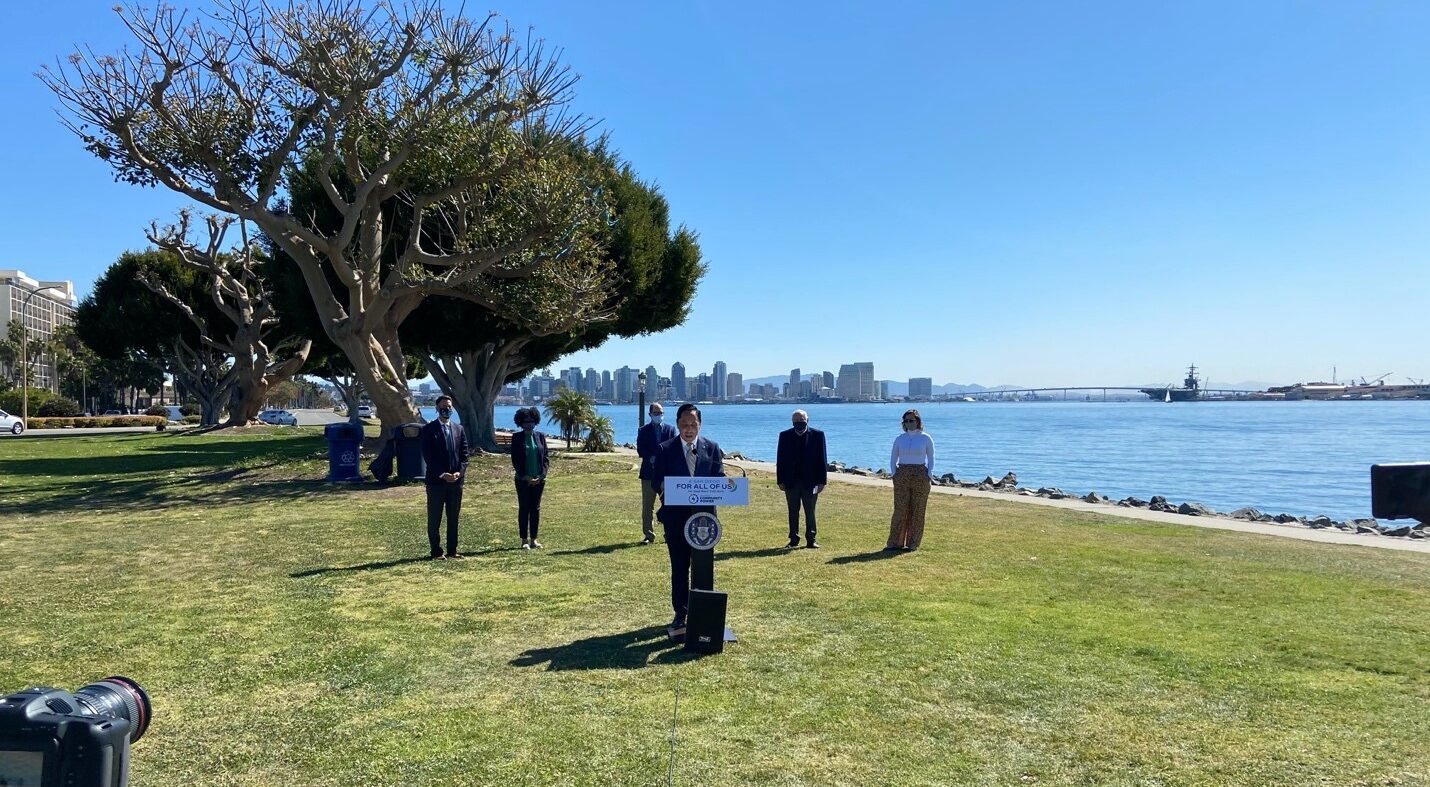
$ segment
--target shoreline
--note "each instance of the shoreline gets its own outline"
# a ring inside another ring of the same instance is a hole
[[[1270,536],[1330,544],[1365,547],[1430,554],[1430,526],[1414,524],[1391,528],[1411,532],[1425,532],[1428,537],[1388,536],[1370,529],[1353,531],[1330,525],[1310,526],[1303,523],[1277,523],[1237,519],[1214,512],[1203,514],[1189,514],[1119,505],[1115,501],[1093,502],[1065,495],[1056,498],[1039,495],[1032,490],[1012,488],[1002,491],[984,490],[975,485],[964,486],[935,479],[931,493],[1005,502],[1027,504],[1136,520]],[[857,474],[846,470],[829,470],[829,481],[856,485],[892,488],[892,479],[867,470]],[[774,463],[748,459],[736,451],[726,453],[726,463],[739,468],[774,475],[776,468]],[[623,444],[616,446],[615,455],[636,456],[634,448]]]

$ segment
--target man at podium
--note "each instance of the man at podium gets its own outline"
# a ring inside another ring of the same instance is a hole
[[[661,505],[656,515],[663,527],[671,564],[671,601],[674,612],[671,629],[682,629],[686,624],[690,583],[691,549],[685,538],[684,527],[687,518],[698,512],[715,513],[715,507],[680,505],[664,500],[664,483],[667,476],[709,477],[723,475],[723,454],[716,443],[701,436],[701,412],[693,403],[680,405],[676,417],[677,437],[662,443],[654,463],[652,484],[661,496]]]

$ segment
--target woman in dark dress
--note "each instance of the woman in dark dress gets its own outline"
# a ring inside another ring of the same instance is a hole
[[[511,454],[516,476],[515,483],[518,506],[518,524],[523,549],[535,549],[543,547],[538,538],[541,500],[549,464],[549,456],[545,435],[534,430],[540,419],[540,414],[536,407],[517,409],[514,421],[521,430],[512,435]]]

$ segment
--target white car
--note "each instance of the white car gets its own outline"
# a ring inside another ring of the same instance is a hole
[[[361,418],[373,417],[373,406],[370,404],[360,404],[358,408],[358,416]]]
[[[272,409],[259,412],[258,419],[265,424],[297,426],[297,421],[296,416],[285,410]]]
[[[20,435],[25,429],[25,425],[21,417],[17,415],[11,415],[0,409],[0,431],[7,431],[14,435]]]

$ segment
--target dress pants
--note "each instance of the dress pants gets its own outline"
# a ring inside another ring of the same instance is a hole
[[[442,555],[441,544],[439,540],[443,509],[446,509],[447,525],[446,555],[457,554],[458,538],[458,522],[464,484],[438,481],[426,483],[429,547],[433,556]]]
[[[545,484],[544,480],[535,485],[530,484],[525,480],[515,480],[518,505],[518,515],[519,533],[522,540],[537,540],[540,516],[540,506]]]
[[[815,511],[817,496],[810,487],[798,486],[788,486],[784,491],[788,507],[789,537],[791,541],[797,540],[799,533],[799,512],[802,504],[805,520],[806,543],[814,543],[816,539],[816,522]]]
[[[672,607],[676,618],[684,620],[687,616],[691,574],[691,548],[685,539],[684,530],[685,523],[688,518],[698,512],[715,513],[715,507],[674,506],[664,509],[666,514],[662,519],[664,534],[671,564],[671,597]]]
[[[643,537],[653,540],[655,535],[653,527],[653,513],[658,499],[657,492],[651,479],[641,479],[642,494],[641,511]]]
[[[894,494],[894,506],[887,548],[917,549],[920,544],[924,528],[926,506],[931,487],[931,480],[925,465],[899,465],[893,478]]]

